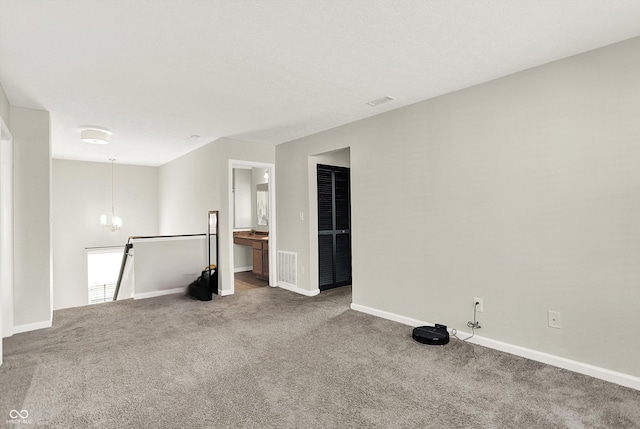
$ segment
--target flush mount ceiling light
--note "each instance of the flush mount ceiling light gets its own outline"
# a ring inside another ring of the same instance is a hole
[[[109,138],[112,133],[106,129],[91,127],[92,128],[86,127],[80,130],[81,135],[81,139],[83,142],[95,144],[109,144]]]
[[[368,105],[374,107],[387,102],[395,100],[395,98],[387,95],[383,97],[366,103]]]

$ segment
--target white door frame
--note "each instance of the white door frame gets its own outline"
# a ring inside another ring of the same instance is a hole
[[[224,291],[223,295],[234,294],[234,256],[233,248],[234,244],[233,239],[234,220],[231,214],[233,210],[234,203],[233,198],[233,168],[267,168],[269,176],[269,236],[268,240],[269,248],[269,285],[273,287],[277,286],[276,247],[276,179],[275,164],[249,161],[235,160],[230,159],[228,171],[228,208],[229,206],[228,227],[229,246],[228,253],[228,269],[232,279],[230,291]]]

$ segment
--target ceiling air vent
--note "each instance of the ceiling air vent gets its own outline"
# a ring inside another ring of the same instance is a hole
[[[396,99],[388,95],[383,97],[366,103],[366,104],[370,106],[375,107],[382,104]]]

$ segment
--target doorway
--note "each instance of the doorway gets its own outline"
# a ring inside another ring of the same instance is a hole
[[[275,252],[268,249],[275,249],[275,166],[271,164],[247,161],[229,160],[229,167],[229,247],[228,269],[231,274],[231,290],[223,291],[223,295],[233,294],[236,290],[243,291],[265,286],[275,286]]]
[[[352,284],[351,255],[350,168],[318,164],[317,169],[318,245],[318,255],[319,289],[321,291]]]

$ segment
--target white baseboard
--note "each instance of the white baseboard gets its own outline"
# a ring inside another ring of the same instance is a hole
[[[133,298],[136,299],[143,299],[161,296],[165,295],[181,293],[185,293],[186,289],[184,286],[180,288],[176,288],[143,293],[134,293]]]
[[[299,288],[298,287],[283,283],[278,283],[278,287],[297,293],[307,296],[314,296],[319,295],[320,291],[319,289],[311,290],[307,290]]]
[[[354,310],[372,315],[386,319],[394,321],[407,325],[412,326],[416,326],[433,325],[433,323],[424,322],[416,319],[410,318],[381,310],[364,306],[358,304],[352,303],[350,307]]]
[[[218,295],[221,296],[227,296],[232,295],[234,294],[234,290],[230,289],[225,289],[227,290],[218,290]]]
[[[234,268],[234,273],[243,272],[252,271],[253,269],[253,267],[251,266],[247,267],[240,267]]]
[[[52,321],[46,321],[28,324],[14,326],[12,331],[12,335],[15,334],[32,331],[41,329],[50,328],[52,325]]]
[[[617,384],[640,391],[640,377],[633,376],[558,356],[480,336],[476,335],[467,342],[504,352],[575,372]],[[372,308],[352,303],[351,309],[411,326],[433,326],[433,323],[427,322]],[[458,331],[458,336],[463,337],[467,337],[472,334]]]

